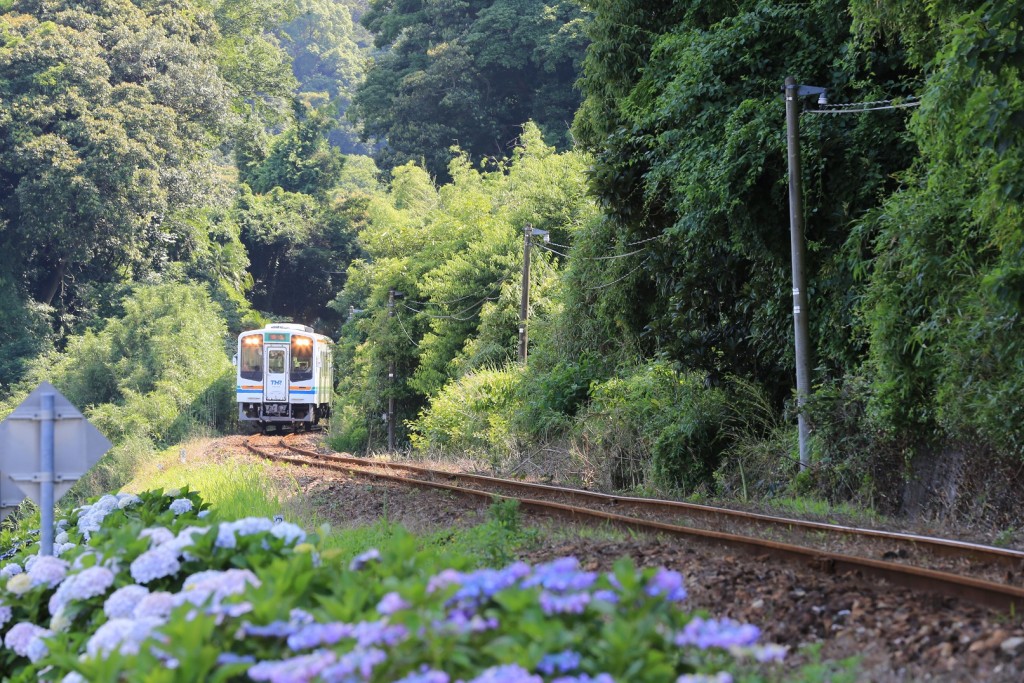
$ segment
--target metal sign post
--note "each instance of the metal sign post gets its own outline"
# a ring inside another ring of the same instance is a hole
[[[54,534],[53,517],[55,502],[111,447],[111,443],[51,384],[43,381],[0,425],[0,518],[6,517],[25,496],[39,504],[41,517],[40,554],[52,555]]]

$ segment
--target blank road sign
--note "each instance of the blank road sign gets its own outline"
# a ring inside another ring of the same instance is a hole
[[[5,517],[24,495],[39,503],[42,482],[48,477],[42,472],[40,425],[43,419],[42,396],[49,393],[54,395],[54,501],[64,494],[75,481],[85,474],[112,445],[93,425],[88,422],[77,408],[48,382],[42,382],[0,425],[0,518]]]

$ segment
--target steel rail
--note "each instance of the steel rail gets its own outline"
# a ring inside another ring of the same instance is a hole
[[[636,530],[661,532],[680,537],[718,544],[756,556],[766,556],[811,567],[830,573],[851,573],[863,578],[881,579],[915,590],[933,592],[974,602],[1014,614],[1024,608],[1024,589],[1016,587],[914,566],[828,552],[802,546],[734,534],[648,520],[558,503],[526,498],[515,498],[482,490],[367,470],[367,461],[352,463],[350,458],[324,460],[323,455],[285,444],[283,440],[275,447],[299,453],[300,457],[271,453],[247,440],[245,445],[252,452],[267,459],[298,466],[314,466],[358,476],[448,491],[469,497],[491,500],[517,500],[522,508],[579,520],[597,520]],[[415,466],[401,466],[405,469]]]
[[[506,487],[528,492],[545,492],[597,501],[605,504],[630,506],[635,508],[679,514],[684,513],[715,520],[725,518],[780,527],[886,541],[909,545],[943,557],[964,558],[995,564],[1015,573],[1024,574],[1024,552],[979,544],[935,537],[779,517],[685,502],[614,495],[577,489],[511,480],[476,474],[448,472],[409,464],[380,462],[333,453],[323,454],[289,444],[282,440],[283,447],[313,458],[328,459],[361,467],[379,467],[411,472],[420,475]]]

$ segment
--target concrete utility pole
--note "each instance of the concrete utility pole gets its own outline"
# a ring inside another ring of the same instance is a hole
[[[811,392],[810,377],[811,364],[808,325],[808,313],[804,266],[805,257],[799,129],[799,97],[818,94],[820,105],[826,104],[825,88],[797,85],[795,78],[787,77],[784,85],[786,112],[788,160],[792,275],[793,313],[795,337],[795,356],[798,412],[799,456],[801,471],[809,466],[809,425],[804,409],[804,405]]]
[[[520,363],[525,364],[527,357],[527,323],[529,304],[530,255],[533,229],[531,224],[525,224],[524,229],[524,249],[522,283],[520,314],[519,334],[518,357]]]

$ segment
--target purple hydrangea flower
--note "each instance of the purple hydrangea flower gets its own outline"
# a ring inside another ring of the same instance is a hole
[[[363,569],[368,564],[373,561],[379,561],[380,557],[380,553],[378,549],[372,548],[355,557],[351,562],[349,566],[349,571],[358,571]]]
[[[50,588],[55,587],[64,580],[69,566],[68,562],[51,556],[35,556],[36,560],[25,563],[29,566],[28,574],[31,580],[31,586],[37,586],[44,585]]]
[[[390,592],[382,597],[376,608],[379,613],[383,615],[389,615],[402,610],[410,608],[411,604],[406,601],[396,592]]]
[[[675,602],[680,602],[686,599],[687,593],[683,584],[684,582],[682,575],[678,572],[663,567],[659,568],[646,587],[645,592],[651,596],[665,596],[665,599]]]
[[[679,646],[694,645],[701,649],[707,649],[713,647],[723,648],[751,646],[760,638],[760,631],[756,626],[749,624],[743,624],[727,618],[717,620],[694,617],[675,638],[675,644]]]
[[[30,646],[33,640],[50,636],[53,633],[49,630],[28,622],[21,622],[11,627],[4,639],[4,645],[9,649],[13,651],[20,656],[27,657]]]
[[[137,585],[127,585],[113,592],[106,600],[104,604],[104,612],[109,619],[122,619],[132,617],[135,606],[150,593],[145,587]]]
[[[322,650],[309,654],[282,660],[271,660],[258,663],[248,669],[248,675],[250,679],[257,682],[266,681],[270,683],[307,683],[317,676],[325,669],[337,661],[337,656],[332,651]]]
[[[134,580],[142,585],[157,579],[176,574],[181,568],[178,551],[168,544],[153,548],[139,555],[130,565],[130,573]]]
[[[193,504],[191,500],[187,498],[180,498],[171,502],[169,509],[176,516],[189,512],[193,509]]]

